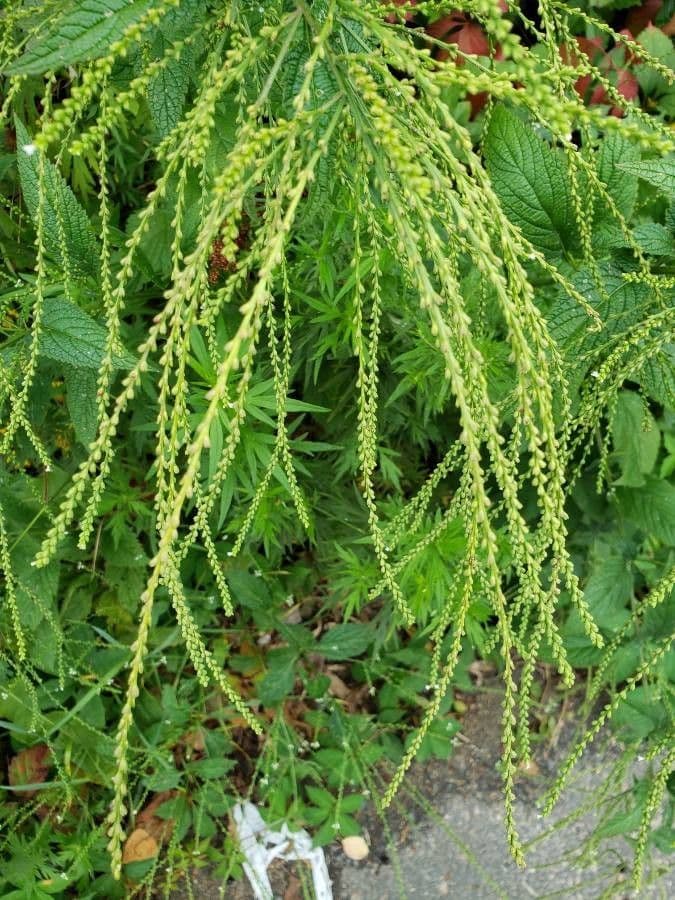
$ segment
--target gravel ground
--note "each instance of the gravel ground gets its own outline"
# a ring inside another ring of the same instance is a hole
[[[608,741],[585,756],[575,780],[563,795],[553,818],[542,821],[535,802],[554,773],[574,730],[574,719],[561,723],[555,743],[539,747],[536,765],[520,779],[515,814],[522,841],[528,842],[583,803],[591,807],[591,813],[551,833],[546,839],[538,841],[527,854],[527,868],[519,869],[512,860],[505,841],[500,777],[495,767],[500,754],[501,700],[498,690],[488,690],[472,698],[453,757],[447,762],[432,762],[413,767],[397,806],[388,817],[388,834],[371,808],[360,818],[371,849],[368,859],[358,863],[346,859],[338,844],[326,849],[335,900],[396,900],[400,898],[479,900],[495,898],[604,898],[610,885],[616,886],[612,897],[633,898],[622,870],[625,859],[630,859],[630,849],[618,842],[578,869],[570,859],[591,832],[594,820],[593,801],[617,754]],[[305,900],[309,874],[289,864],[279,864],[269,869],[276,900]],[[252,900],[253,895],[247,882],[229,883],[225,889],[202,871],[193,878],[193,895],[201,900]],[[639,900],[675,897],[675,879],[671,871],[641,890]],[[186,895],[176,891],[174,900]]]

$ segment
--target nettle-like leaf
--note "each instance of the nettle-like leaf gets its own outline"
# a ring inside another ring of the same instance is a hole
[[[66,394],[66,402],[69,414],[75,430],[76,437],[84,446],[88,446],[95,436],[98,417],[96,397],[98,380],[97,373],[94,369],[86,368],[78,368],[73,366],[66,368],[65,374]]]
[[[42,217],[46,249],[71,277],[91,276],[97,278],[99,270],[99,244],[86,213],[54,164],[45,158],[42,162],[44,176],[43,185]],[[34,221],[37,220],[40,199],[39,176],[39,153],[22,122],[16,118],[15,122],[17,141],[17,163],[24,201]]]
[[[645,476],[650,474],[655,466],[660,446],[660,433],[653,418],[645,406],[640,396],[634,392],[624,391],[618,397],[611,421],[614,448],[622,473],[621,478],[615,483],[629,487],[639,487],[645,484]]]
[[[621,160],[618,167],[625,172],[636,176],[652,185],[662,192],[675,198],[675,157],[649,160],[633,163]]]
[[[193,46],[188,44],[182,48],[180,56],[168,59],[150,81],[147,96],[151,114],[159,136],[163,139],[178,123],[182,115],[192,73],[195,55]],[[174,41],[183,40],[190,35],[203,12],[205,5],[204,0],[186,0],[178,8],[171,10],[163,17],[151,46],[152,58],[161,59]]]
[[[636,488],[617,488],[618,507],[621,514],[630,522],[647,535],[652,535],[665,544],[671,546],[675,544],[675,486],[668,482],[649,475],[643,486]]]
[[[373,641],[375,636],[373,628],[361,623],[348,623],[334,626],[321,637],[317,647],[318,651],[328,659],[335,660],[342,660],[360,656],[370,645]]]
[[[191,48],[186,48],[179,59],[170,59],[157,73],[153,78],[148,88],[148,102],[151,114],[159,136],[164,138],[178,123],[183,113],[184,105],[189,85],[192,54]],[[156,42],[155,47],[158,56],[163,56],[165,44],[163,37],[159,37]]]
[[[513,223],[519,227],[524,237],[538,249],[545,252],[562,253],[576,244],[576,227],[573,215],[569,181],[561,154],[536,135],[533,130],[505,107],[499,106],[493,112],[485,144],[487,167],[494,187],[505,211]]]
[[[38,36],[28,47],[18,61],[8,68],[8,73],[14,75],[35,75],[96,57],[105,51],[113,41],[122,36],[127,26],[136,21],[153,4],[151,0],[83,0],[59,16],[46,35]]]
[[[41,355],[48,358],[75,368],[98,371],[104,356],[107,334],[106,329],[78,306],[62,297],[49,297],[44,300],[39,346]],[[117,355],[114,360],[115,367],[121,369],[134,364],[131,357]]]
[[[640,157],[640,148],[617,133],[608,136],[602,141],[598,156],[598,176],[605,185],[609,194],[620,213],[628,219],[632,215],[637,197],[638,185],[636,174],[629,173],[629,168],[639,163]],[[611,217],[607,204],[599,200],[597,204],[594,218]]]

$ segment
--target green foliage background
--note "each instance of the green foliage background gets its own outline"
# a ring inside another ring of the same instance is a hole
[[[311,827],[319,844],[356,832],[365,790],[386,807],[413,759],[452,753],[454,688],[470,689],[469,666],[477,656],[498,664],[505,688],[503,769],[507,834],[514,857],[523,860],[513,809],[517,769],[530,755],[539,668],[550,665],[567,689],[587,679],[588,725],[547,798],[550,809],[579,755],[608,720],[651,764],[620,812],[610,792],[605,836],[632,835],[635,885],[641,884],[649,849],[672,850],[675,530],[675,350],[672,344],[674,195],[672,45],[658,26],[631,37],[618,33],[615,4],[542,2],[537,13],[508,2],[417,3],[414,10],[346,0],[255,3],[202,0],[86,0],[80,3],[5,3],[1,44],[5,149],[0,157],[2,277],[0,555],[3,578],[0,716],[4,726],[3,897],[119,896],[150,889],[167,863],[166,893],[195,850],[227,876],[238,870],[225,816],[242,791],[261,800],[269,817]],[[160,856],[121,867],[123,848],[139,812],[153,803],[157,819],[170,822]],[[485,55],[443,43],[424,28],[457,8],[482,32]],[[636,103],[619,91],[622,67],[635,74]],[[580,52],[577,36],[599,39],[602,60]],[[585,103],[577,84],[584,76],[605,93]],[[48,748],[47,768],[36,765],[34,747]],[[335,674],[360,701],[340,696]]]

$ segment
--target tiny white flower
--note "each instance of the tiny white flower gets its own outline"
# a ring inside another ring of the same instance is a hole
[[[32,156],[36,152],[37,148],[35,144],[31,143],[22,146],[22,148],[24,153],[28,156]]]
[[[600,373],[596,370],[592,370],[590,374],[591,374],[591,377],[596,378],[596,379],[600,377]]]

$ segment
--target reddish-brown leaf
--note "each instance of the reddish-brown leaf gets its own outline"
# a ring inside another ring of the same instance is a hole
[[[24,749],[11,759],[9,764],[8,777],[10,785],[17,788],[24,785],[44,783],[51,767],[51,752],[48,746],[44,744],[39,744],[32,747]],[[23,791],[16,791],[25,797],[35,796],[36,790]]]

